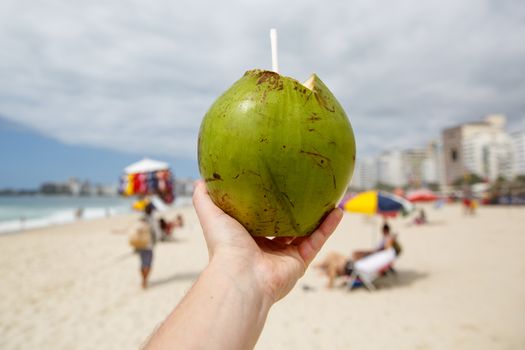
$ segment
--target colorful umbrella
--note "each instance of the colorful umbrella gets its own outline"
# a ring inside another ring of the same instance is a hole
[[[344,199],[339,206],[347,211],[366,214],[378,214],[390,216],[395,215],[399,212],[403,212],[407,213],[413,210],[413,205],[406,200],[398,196],[386,192],[370,191],[360,193],[353,197]]]
[[[435,194],[435,193],[428,189],[424,188],[420,189],[408,192],[407,197],[406,197],[409,201],[414,202],[428,202],[435,201],[440,198]]]

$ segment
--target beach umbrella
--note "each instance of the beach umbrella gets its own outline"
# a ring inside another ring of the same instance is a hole
[[[145,196],[156,195],[166,203],[172,203],[174,199],[173,188],[173,178],[168,163],[147,158],[145,158],[124,168],[123,173],[120,179],[119,193],[125,196],[134,196],[132,195]]]
[[[409,201],[414,203],[417,202],[430,202],[435,201],[440,198],[432,191],[428,189],[424,188],[420,189],[419,189],[408,192],[406,197]]]
[[[395,217],[400,212],[404,214],[411,212],[415,207],[410,202],[403,198],[387,192],[377,191],[368,191],[359,193],[354,196],[345,196],[338,206],[348,212],[373,215],[373,219],[371,227],[372,231],[371,240],[372,238],[372,246],[375,246],[376,241],[374,233],[376,229],[375,213],[387,217]]]
[[[346,211],[365,214],[378,214],[386,216],[394,216],[399,212],[407,213],[413,210],[413,205],[408,201],[403,198],[386,192],[378,191],[366,191],[349,198],[347,197],[343,199],[339,206]]]

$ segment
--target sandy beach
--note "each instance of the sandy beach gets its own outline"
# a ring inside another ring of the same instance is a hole
[[[475,217],[464,216],[459,205],[449,205],[442,209],[426,208],[430,223],[424,226],[411,226],[407,218],[392,219],[391,225],[398,234],[404,249],[396,264],[397,277],[386,277],[377,282],[378,290],[372,293],[361,287],[350,292],[342,288],[325,289],[326,281],[312,266],[289,296],[274,306],[256,349],[525,349],[525,261],[524,208],[481,207]],[[175,232],[176,241],[157,245],[150,287],[146,292],[140,288],[137,257],[133,254],[122,230],[137,219],[136,214],[83,222],[0,236],[0,349],[137,349],[173,308],[192,284],[207,262],[207,252],[198,222],[192,207],[177,210],[186,218],[186,226]],[[357,248],[368,248],[379,239],[380,220],[347,213],[337,230],[320,253],[318,260],[333,250],[346,254]]]

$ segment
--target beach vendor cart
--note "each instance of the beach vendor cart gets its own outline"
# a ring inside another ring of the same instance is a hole
[[[174,191],[173,177],[168,163],[145,158],[126,167],[120,179],[119,188],[119,193],[124,196],[139,196],[145,198],[152,197],[158,203],[157,196],[163,203],[170,204],[175,200]],[[134,207],[139,210],[143,210],[148,203],[149,199],[136,202]]]

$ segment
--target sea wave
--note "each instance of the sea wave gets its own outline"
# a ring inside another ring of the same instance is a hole
[[[80,219],[86,220],[97,219],[131,212],[131,209],[123,207],[109,208],[91,207],[93,208],[84,208],[80,217],[76,214],[78,209],[63,209],[57,210],[46,216],[35,218],[31,218],[27,219],[23,217],[19,219],[15,220],[0,221],[0,233],[7,233],[47,227],[49,226],[65,224],[74,222]]]
[[[114,201],[103,203],[99,199],[98,206],[83,206],[86,202],[79,203],[78,200],[73,199],[64,207],[63,199],[61,204],[53,209],[52,200],[47,200],[45,204],[38,207],[34,206],[34,201],[24,199],[24,201],[33,202],[32,208],[27,205],[21,205],[20,200],[14,205],[8,205],[4,199],[4,203],[0,203],[0,221],[0,234],[19,232],[31,229],[35,229],[71,223],[81,220],[89,220],[115,216],[132,212],[131,204],[132,200],[114,202]],[[158,209],[161,211],[191,205],[191,197],[178,197],[175,202],[170,206],[164,206]],[[78,209],[82,207],[80,217],[78,214]],[[38,200],[43,201],[40,197]]]

